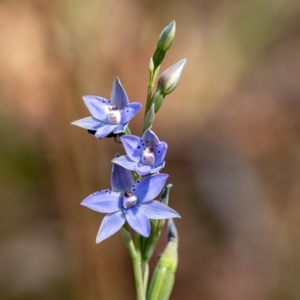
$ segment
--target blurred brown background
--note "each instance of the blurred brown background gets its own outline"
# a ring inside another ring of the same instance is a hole
[[[79,205],[86,196],[97,190],[109,187],[110,160],[123,149],[111,139],[98,140],[81,129],[70,125],[71,121],[90,115],[81,100],[81,95],[92,94],[109,97],[114,77],[119,77],[131,101],[145,102],[148,61],[154,51],[159,33],[174,18],[177,23],[177,36],[162,66],[162,70],[182,58],[188,59],[180,85],[166,100],[155,121],[154,130],[169,146],[165,171],[170,174],[169,182],[173,183],[170,205],[183,216],[177,222],[180,238],[180,259],[175,288],[170,299],[241,300],[295,300],[300,299],[300,91],[300,2],[296,0],[214,0],[159,1],[57,0],[1,0],[0,6],[0,140],[1,199],[0,220],[0,300],[46,300],[50,299],[119,300],[134,299],[135,293],[130,260],[119,233],[97,246],[94,241],[103,216]],[[142,111],[130,124],[133,134],[140,134],[142,115]],[[166,239],[162,238],[156,253],[162,252]]]

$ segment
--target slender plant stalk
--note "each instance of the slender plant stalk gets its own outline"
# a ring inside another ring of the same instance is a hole
[[[151,98],[152,94],[153,84],[154,86],[153,77],[153,72],[149,72],[149,78],[147,91],[146,104],[144,116],[145,114],[145,117],[150,107]]]
[[[127,126],[125,130],[125,134],[128,135],[132,134],[131,133],[130,128],[129,130],[129,126]]]
[[[156,79],[160,68],[160,66],[158,66],[153,72],[149,72],[149,77],[147,93],[146,103],[144,116],[146,116],[147,113],[150,108],[151,104],[152,92],[154,85]]]
[[[149,276],[149,266],[148,262],[146,262],[142,261],[142,270],[143,278],[144,290],[147,291]]]
[[[132,260],[134,274],[135,280],[136,290],[137,296],[137,300],[146,300],[145,292],[142,274],[141,265],[141,257],[140,252],[136,250],[135,246],[131,238],[131,236],[128,230],[123,226],[120,231],[129,253]]]

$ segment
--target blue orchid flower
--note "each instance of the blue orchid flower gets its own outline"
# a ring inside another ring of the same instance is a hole
[[[128,170],[118,165],[113,164],[111,176],[111,182],[112,190],[108,189],[96,192],[84,199],[81,204],[91,209],[101,213],[107,213],[102,222],[96,238],[96,243],[99,243],[115,233],[123,226],[126,221],[136,232],[145,237],[149,237],[151,229],[149,219],[166,219],[180,217],[178,213],[172,209],[158,201],[153,199],[160,193],[168,177],[168,174],[157,174],[143,177],[135,182],[132,173]]]
[[[168,146],[165,142],[160,142],[154,132],[149,129],[145,131],[145,132],[141,138],[133,135],[125,135],[121,137],[121,140],[125,149],[127,155],[121,156],[116,158],[111,161],[125,168],[136,172],[141,176],[158,172],[159,170],[163,168],[165,164],[164,160]]]
[[[85,104],[90,112],[92,116],[77,120],[71,123],[72,124],[86,129],[91,132],[95,132],[95,137],[102,138],[107,136],[112,133],[117,134],[121,133],[125,131],[129,121],[134,117],[141,107],[140,103],[129,103],[127,95],[120,82],[118,78],[116,78],[113,85],[110,100],[96,96],[88,95],[83,97]]]

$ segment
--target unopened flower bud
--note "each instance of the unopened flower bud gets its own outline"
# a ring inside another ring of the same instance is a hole
[[[159,37],[158,41],[157,48],[165,52],[166,51],[171,47],[174,37],[175,37],[176,25],[175,21],[172,21],[168,26],[164,28]]]
[[[159,37],[156,50],[153,56],[154,70],[156,70],[161,64],[165,56],[166,51],[171,47],[173,40],[175,35],[176,25],[175,21],[172,21],[168,26],[164,28]]]
[[[144,121],[143,130],[143,134],[148,128],[149,130],[152,126],[152,124],[155,118],[155,104],[151,104],[150,108],[145,116]]]
[[[176,228],[174,223],[170,224],[169,222],[169,226],[168,230],[170,235],[170,230],[173,232],[172,236],[169,235],[169,240],[167,245],[165,249],[161,255],[159,260],[154,271],[148,292],[147,299],[152,300],[160,299],[161,300],[165,300],[169,299],[174,283],[175,277],[175,273],[177,268],[178,260],[178,253],[177,249],[178,245],[178,240],[173,236],[178,236],[174,232]]]
[[[163,102],[165,96],[161,90],[160,92],[159,88],[152,97],[151,101],[151,105],[154,104],[154,112],[157,113],[157,112],[160,108]]]
[[[180,80],[182,73],[184,67],[186,63],[186,59],[182,59],[164,71],[161,75],[158,81],[157,88],[163,95],[166,95],[172,92],[177,86]]]
[[[149,71],[151,74],[154,70],[154,64],[152,56],[150,59],[149,66]]]

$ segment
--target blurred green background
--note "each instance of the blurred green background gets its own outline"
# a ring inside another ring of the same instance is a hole
[[[154,51],[159,33],[173,18],[177,23],[177,34],[162,66],[162,70],[184,57],[188,59],[180,85],[165,101],[156,118],[154,129],[160,139],[169,143],[165,172],[170,174],[169,183],[174,183],[169,204],[183,216],[177,223],[180,238],[179,263],[175,287],[170,299],[241,300],[296,300],[300,299],[300,93],[300,2],[296,0],[197,0],[176,1],[102,0],[1,0],[0,5],[0,190],[1,199],[0,220],[0,300],[46,300],[50,299],[95,300],[134,300],[135,292],[130,260],[119,233],[96,246],[95,239],[103,215],[80,206],[80,201],[93,192],[109,186],[110,159],[123,148],[111,139],[98,140],[69,122],[89,115],[80,96],[91,94],[109,97],[114,77],[119,77],[130,99],[145,104],[148,62]],[[129,125],[136,136],[141,132],[142,112]],[[162,237],[155,257],[162,251],[166,240]]]

